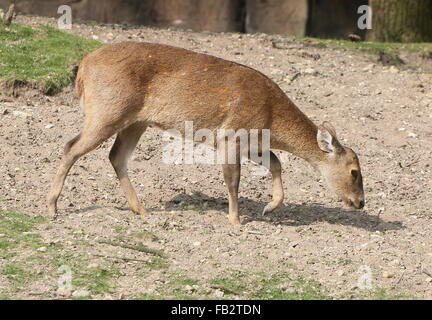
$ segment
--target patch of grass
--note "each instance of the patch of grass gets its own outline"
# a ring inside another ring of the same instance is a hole
[[[361,300],[414,300],[418,299],[414,296],[409,294],[398,292],[396,292],[392,290],[380,288],[381,289],[377,289],[368,291],[364,291],[359,293],[355,293],[351,295],[352,299]]]
[[[191,285],[189,286],[198,285],[199,283],[199,281],[195,279],[188,276],[183,275],[179,275],[174,278],[174,279],[170,281],[170,284],[176,286],[182,286]]]
[[[160,286],[158,288],[156,292],[152,294],[136,294],[132,299],[143,300],[156,300],[167,299],[186,300],[195,299],[198,297],[204,298],[208,293],[199,288],[199,281],[186,275],[177,273],[166,274],[167,281]],[[198,286],[198,288],[191,291],[187,290],[187,286],[191,287],[194,286]]]
[[[39,235],[31,232],[35,226],[46,221],[46,217],[32,217],[17,211],[7,210],[9,211],[0,210],[0,258],[6,258],[15,255],[12,249],[35,248],[43,244]]]
[[[226,295],[232,294],[237,295],[241,295],[246,293],[248,285],[247,280],[247,275],[237,271],[230,271],[229,275],[222,277],[218,277],[214,279],[210,282],[213,287],[217,288],[223,292]]]
[[[38,86],[46,93],[52,94],[59,91],[64,87],[71,83],[72,79],[71,67],[79,64],[81,60],[87,53],[100,47],[102,43],[63,32],[50,26],[32,27],[15,24],[8,26],[0,23],[0,77],[8,83],[19,81],[32,83]]]
[[[62,266],[66,266],[70,268],[72,272],[72,284],[74,288],[84,288],[96,294],[107,293],[112,293],[115,287],[113,283],[113,279],[120,276],[118,268],[114,266],[112,262],[106,262],[103,266],[99,266],[95,268],[90,268],[88,267],[90,260],[86,257],[79,255],[68,253],[64,253],[64,254],[57,256],[53,262],[53,265],[58,268]]]
[[[313,43],[316,47],[320,47],[324,48],[331,47],[339,49],[343,49],[358,50],[366,52],[373,52],[375,53],[379,51],[384,52],[390,54],[394,54],[402,51],[417,52],[426,54],[432,51],[432,43],[402,43],[380,42],[373,42],[361,41],[357,42],[346,40],[324,39],[305,37],[307,38],[300,38],[300,40],[304,40]]]
[[[113,228],[116,233],[119,234],[123,235],[124,231],[124,228],[123,227],[119,225],[115,225]]]
[[[297,278],[293,280],[285,274],[275,274],[268,276],[261,274],[249,275],[245,274],[241,276],[235,276],[229,275],[228,277],[216,278],[211,283],[213,287],[223,291],[226,296],[234,295],[244,297],[248,299],[275,300],[315,300],[332,299],[327,295],[325,291],[318,282]]]
[[[165,299],[161,296],[156,294],[152,294],[140,293],[133,296],[132,299],[137,300],[163,300]]]
[[[345,266],[352,264],[352,259],[348,258],[338,258],[336,262],[336,264],[340,265]]]
[[[318,282],[299,278],[292,280],[284,274],[275,274],[269,278],[265,278],[258,281],[256,286],[260,290],[254,291],[250,294],[250,298],[258,299],[275,300],[321,300],[330,299],[330,297],[324,293],[325,291]]]
[[[16,292],[22,286],[27,283],[32,279],[38,277],[33,273],[25,268],[25,264],[21,262],[12,262],[5,265],[2,270],[1,273],[6,276],[8,280]]]
[[[79,279],[77,279],[76,284],[81,287],[87,287],[91,292],[96,293],[110,293],[115,288],[110,282],[112,278],[120,275],[119,270],[113,266],[109,266],[104,268],[97,268],[93,270],[85,272],[81,274]]]
[[[169,265],[165,258],[155,257],[148,261],[143,263],[144,267],[151,270],[160,270],[167,269]]]
[[[143,240],[147,240],[156,241],[160,239],[155,235],[155,234],[150,231],[146,230],[142,230],[142,231],[130,234],[132,235],[130,236]]]
[[[142,243],[138,243],[132,244],[127,242],[123,237],[119,236],[118,238],[117,236],[117,241],[105,240],[99,240],[98,242],[102,244],[107,244],[112,246],[125,248],[128,249],[146,253],[153,255],[158,257],[165,258],[166,256],[164,252],[160,250],[154,249],[148,247]]]

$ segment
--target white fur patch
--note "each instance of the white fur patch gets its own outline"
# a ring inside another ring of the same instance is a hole
[[[80,106],[82,111],[84,112],[84,99],[85,98],[81,97],[80,102]]]

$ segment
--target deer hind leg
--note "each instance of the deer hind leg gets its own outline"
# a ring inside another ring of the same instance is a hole
[[[47,198],[48,214],[53,218],[55,218],[57,214],[57,201],[63,188],[66,177],[74,163],[82,156],[94,149],[115,133],[113,130],[108,127],[102,127],[102,129],[92,125],[90,118],[86,118],[82,132],[77,136],[66,144],[64,150],[58,169],[51,188]]]
[[[111,150],[109,156],[109,158],[120,182],[121,187],[131,210],[136,213],[142,215],[147,213],[140,203],[136,193],[127,174],[127,163],[129,158],[136,146],[141,136],[147,128],[147,124],[140,122],[136,122],[119,133]]]
[[[275,154],[270,150],[270,167],[268,168],[272,175],[272,201],[268,204],[267,204],[262,213],[262,215],[271,212],[275,209],[282,203],[284,199],[284,195],[282,182],[281,175],[282,170],[281,169],[281,165],[280,161]]]

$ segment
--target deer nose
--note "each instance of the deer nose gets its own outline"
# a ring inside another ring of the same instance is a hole
[[[359,209],[362,209],[365,205],[365,201],[363,200],[362,199],[359,203]]]

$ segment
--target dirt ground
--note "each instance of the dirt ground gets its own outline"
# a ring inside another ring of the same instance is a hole
[[[129,165],[130,176],[142,201],[152,212],[146,216],[137,216],[129,211],[108,158],[113,138],[78,161],[69,174],[59,205],[60,218],[56,222],[45,221],[36,225],[34,232],[41,237],[42,244],[15,252],[13,257],[0,259],[0,268],[14,262],[20,263],[33,254],[42,259],[55,259],[66,254],[83,260],[82,268],[93,268],[110,263],[117,271],[109,278],[110,290],[91,290],[88,295],[100,299],[172,296],[178,291],[196,298],[219,297],[248,299],[253,280],[241,290],[228,290],[229,283],[242,277],[277,276],[318,282],[329,297],[348,299],[366,292],[358,283],[364,272],[371,272],[371,289],[404,294],[423,299],[432,298],[432,132],[432,75],[413,65],[401,69],[381,64],[375,55],[319,46],[313,42],[271,35],[219,34],[117,26],[75,24],[70,32],[109,43],[124,41],[142,41],[168,44],[210,54],[247,65],[261,71],[279,84],[289,97],[315,122],[330,121],[337,129],[340,140],[358,153],[363,171],[366,205],[363,211],[346,210],[337,198],[325,188],[320,178],[306,162],[289,154],[278,152],[283,164],[283,178],[286,197],[283,206],[264,218],[259,215],[270,198],[271,178],[250,175],[251,166],[244,166],[240,185],[242,227],[232,227],[227,222],[227,196],[220,167],[201,165],[167,165],[162,162],[162,132],[152,128],[145,133]],[[55,173],[64,144],[80,131],[83,115],[70,87],[62,93],[51,97],[30,91],[15,99],[3,95],[0,101],[0,208],[17,210],[31,216],[46,215],[45,196]],[[13,298],[58,298],[56,266],[38,262],[34,268],[26,262],[38,277],[14,285],[14,273],[0,273],[0,293]],[[164,258],[155,259],[147,253],[109,242],[139,243],[164,252]],[[54,24],[51,18],[19,17],[17,22],[29,24]],[[171,292],[163,291],[174,283],[173,276],[183,289]],[[155,267],[145,269],[141,260]]]

